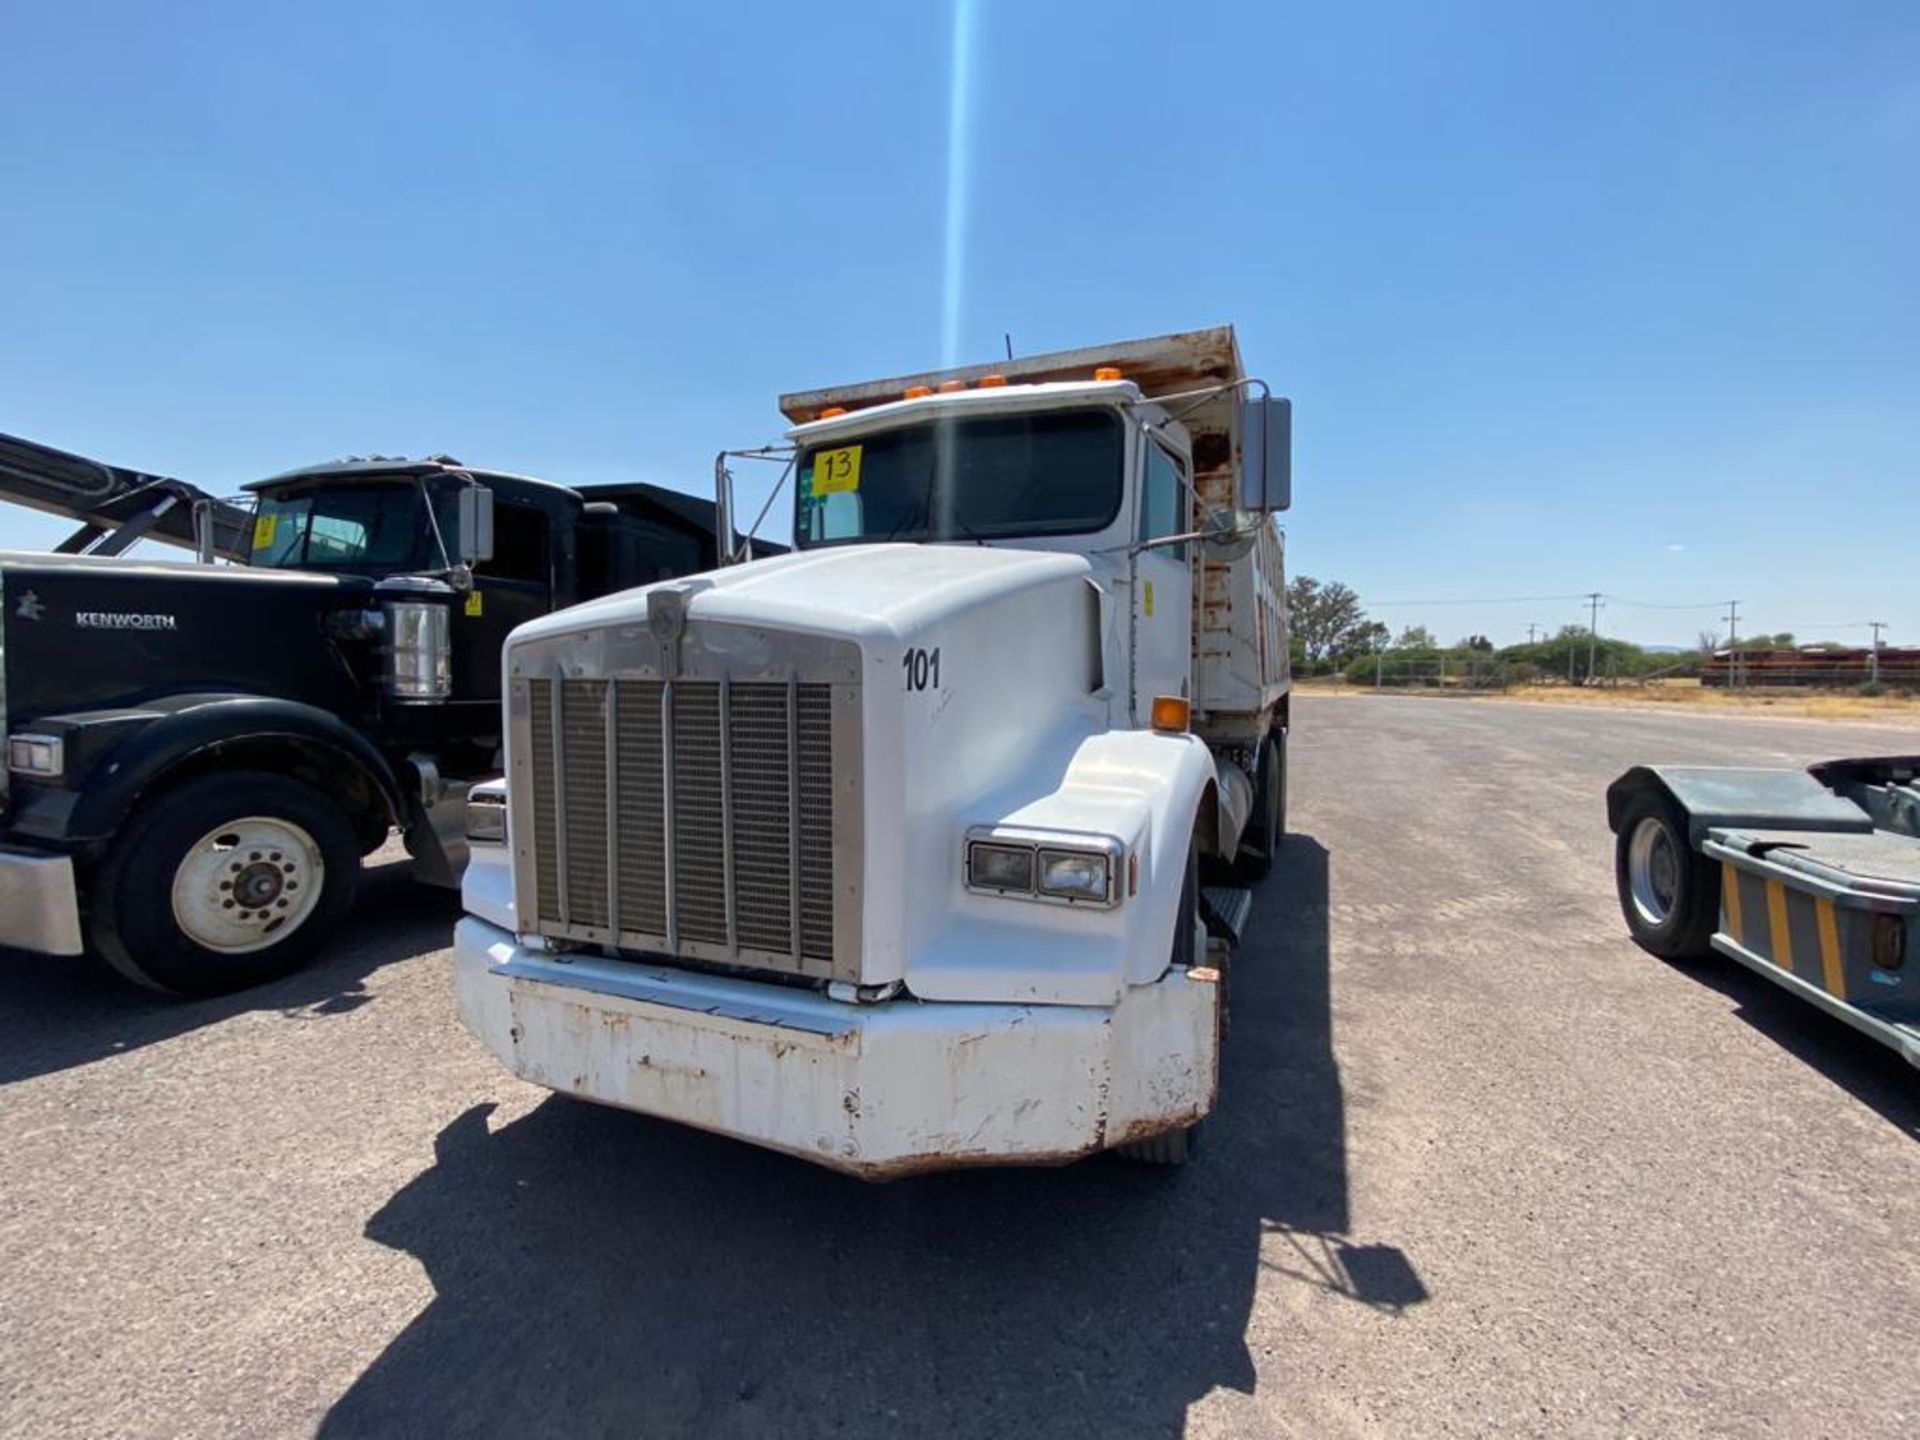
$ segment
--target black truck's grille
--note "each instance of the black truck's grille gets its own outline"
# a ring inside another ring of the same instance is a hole
[[[615,936],[620,944],[821,976],[854,973],[836,956],[833,686],[807,682],[567,678],[528,680],[529,785],[535,900],[542,932],[583,937]]]

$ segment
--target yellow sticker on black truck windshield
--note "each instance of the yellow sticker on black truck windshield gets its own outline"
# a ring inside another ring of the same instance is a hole
[[[814,453],[811,487],[812,495],[819,496],[837,493],[856,492],[859,486],[862,448],[859,444],[833,449],[818,451]]]
[[[277,516],[272,514],[257,516],[253,527],[252,550],[266,550],[272,545],[277,527]]]

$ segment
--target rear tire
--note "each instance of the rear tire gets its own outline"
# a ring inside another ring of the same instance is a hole
[[[1115,1153],[1137,1163],[1171,1167],[1184,1165],[1198,1144],[1205,1117],[1188,1125],[1115,1146]],[[1200,924],[1197,848],[1190,847],[1172,942],[1169,968],[1193,968],[1196,955],[1196,931]],[[1223,1010],[1225,999],[1223,994],[1220,998]]]
[[[1237,876],[1244,882],[1256,882],[1269,874],[1285,830],[1285,759],[1284,742],[1275,736],[1262,743],[1257,769],[1253,809],[1235,859]]]
[[[90,937],[97,952],[122,976],[149,988],[182,995],[221,995],[281,978],[310,962],[352,906],[361,852],[348,817],[321,791],[278,774],[233,771],[190,779],[145,804],[127,824],[90,888]]]
[[[1616,834],[1616,890],[1632,939],[1651,954],[1670,960],[1700,959],[1712,953],[1711,938],[1718,923],[1721,881],[1719,867],[1691,847],[1685,813],[1666,793],[1648,790],[1635,795],[1626,803]]]

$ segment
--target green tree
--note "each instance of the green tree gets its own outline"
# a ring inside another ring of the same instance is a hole
[[[1299,639],[1305,661],[1316,663],[1352,649],[1352,636],[1366,621],[1357,593],[1340,582],[1323,583],[1303,573],[1289,581],[1287,596],[1292,634]]]

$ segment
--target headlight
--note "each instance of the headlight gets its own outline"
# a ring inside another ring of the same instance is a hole
[[[1034,854],[1031,848],[976,842],[969,846],[968,871],[968,885],[976,889],[1030,893],[1034,890]]]
[[[466,834],[470,842],[504,843],[507,837],[506,805],[504,796],[491,792],[483,792],[469,796],[466,807]]]
[[[1112,867],[1108,855],[1043,849],[1039,853],[1039,889],[1042,894],[1076,901],[1107,902],[1110,896]]]
[[[1086,907],[1112,908],[1121,902],[1116,880],[1127,849],[1114,837],[1074,834],[1006,826],[988,826],[969,832],[965,854],[965,885],[972,892]]]
[[[64,743],[61,737],[33,734],[23,734],[10,737],[8,747],[8,768],[12,773],[45,778],[58,778],[64,771]]]

